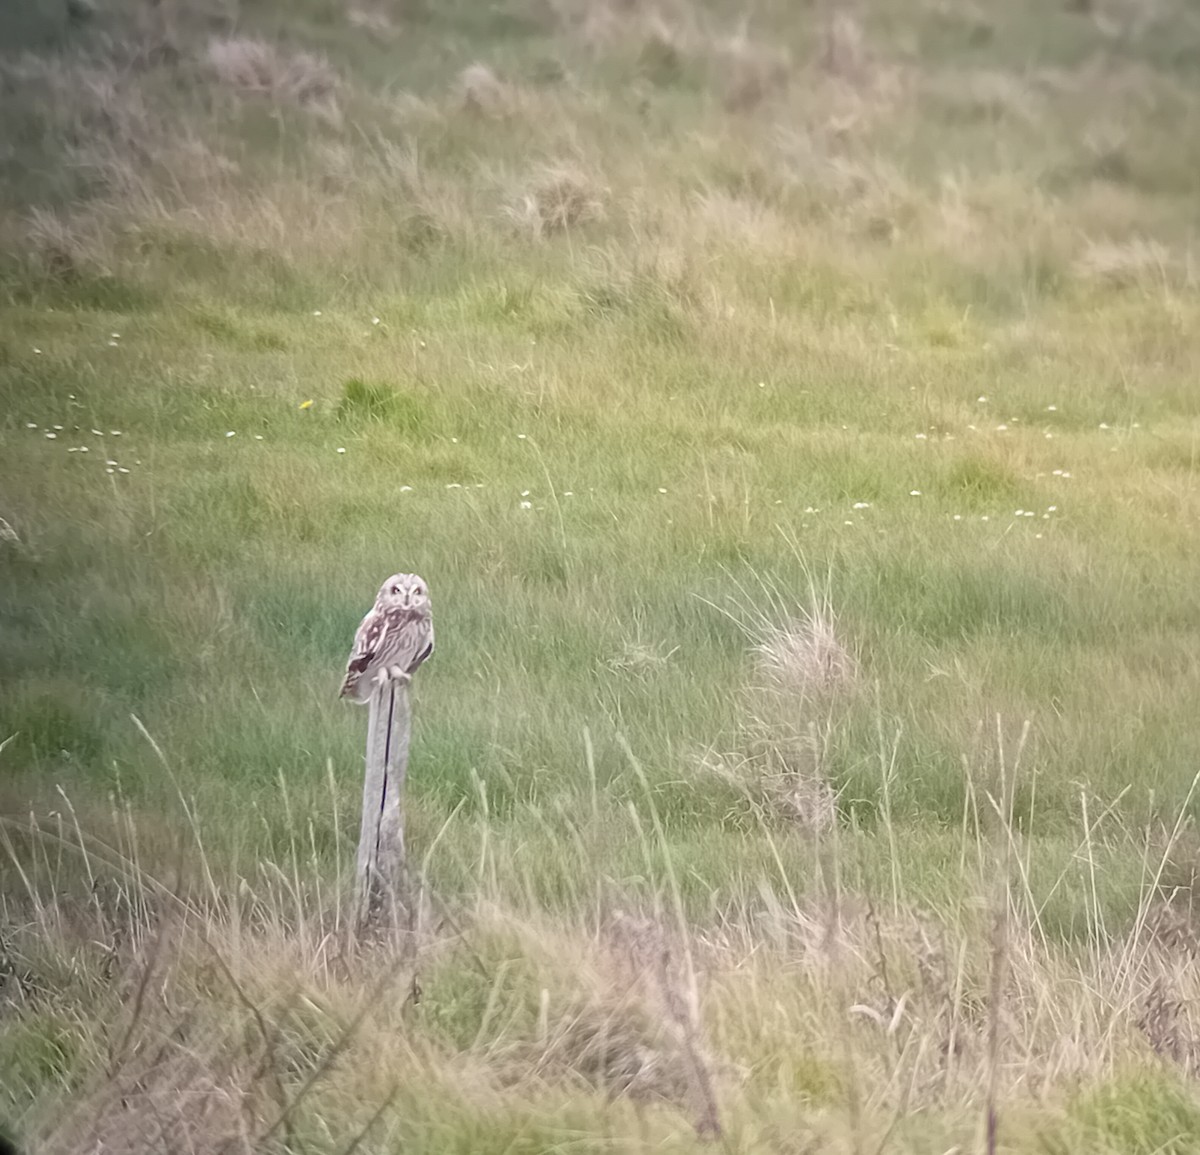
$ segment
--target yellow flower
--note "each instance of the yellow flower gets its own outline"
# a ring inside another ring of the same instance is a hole
[[[299,405],[299,409],[304,410],[311,408],[314,403],[312,399],[309,399],[304,401]]]

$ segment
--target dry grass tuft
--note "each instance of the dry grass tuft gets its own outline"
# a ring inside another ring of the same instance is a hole
[[[758,672],[769,687],[786,694],[805,696],[812,690],[828,691],[853,681],[856,666],[853,656],[840,637],[835,614],[827,601],[819,600],[800,610],[796,616],[766,630],[754,649]]]
[[[579,226],[604,220],[606,193],[577,168],[564,166],[546,168],[535,178],[530,186],[507,211],[508,216],[532,236],[540,238],[568,231]]]
[[[750,639],[754,673],[744,693],[744,707],[731,754],[709,749],[700,757],[700,766],[741,792],[760,821],[773,816],[815,834],[831,829],[837,822],[837,795],[827,771],[827,755],[835,708],[843,693],[853,686],[858,667],[850,648],[843,640],[829,596],[810,579],[808,603],[797,606],[793,598],[765,582],[754,593],[738,584],[739,598],[733,610],[725,610]],[[766,610],[755,604],[765,597]]]
[[[354,4],[347,9],[347,20],[350,26],[364,32],[382,41],[392,39],[397,31],[396,27],[387,11],[379,7]]]
[[[311,108],[326,109],[333,107],[342,82],[326,58],[309,52],[287,52],[265,41],[243,37],[227,37],[210,39],[206,53],[206,63],[220,82],[240,92],[261,95]]]
[[[743,31],[720,46],[715,61],[722,78],[724,107],[731,112],[748,112],[758,107],[769,98],[785,91],[792,71],[790,58],[784,49],[751,41]]]
[[[581,1080],[614,1098],[618,1096],[687,1106],[690,1082],[685,1064],[667,1028],[654,991],[646,987],[640,972],[630,975],[612,950],[587,964],[578,972],[590,989],[575,995],[553,1022],[548,1020],[549,992],[544,997],[547,1019],[542,1040],[532,1049],[529,1062],[534,1074],[543,1079],[553,1074]]]
[[[997,121],[1005,119],[1031,126],[1039,123],[1042,113],[1038,90],[1024,77],[1007,71],[976,69],[959,73],[955,72],[922,81],[922,87],[954,111],[955,115],[983,121]]]
[[[835,7],[830,13],[822,29],[819,60],[820,68],[830,76],[852,83],[860,81],[867,75],[869,61],[862,26],[858,19],[844,7]]]
[[[140,1053],[95,1091],[83,1097],[76,1110],[57,1126],[39,1149],[49,1155],[72,1155],[77,1152],[119,1152],[136,1155],[165,1151],[223,1151],[249,1153],[258,1149],[253,1138],[264,1127],[263,1079],[256,1076],[256,1059],[243,1045],[236,1027],[227,1035],[190,1029],[186,1014],[176,1021],[161,1022],[141,1040]]]
[[[749,725],[745,749],[738,753],[704,752],[698,762],[702,770],[715,776],[741,793],[759,820],[779,819],[810,834],[820,834],[833,828],[837,821],[837,794],[825,772],[826,739],[820,728],[812,722],[804,732],[788,734],[756,718]]]
[[[513,87],[503,80],[485,63],[477,62],[462,70],[457,79],[457,89],[462,106],[470,112],[489,118],[499,118],[509,115],[515,111],[517,103],[517,95]]]
[[[674,1042],[675,1070],[669,1072],[670,1085],[678,1094],[682,1089],[685,1103],[689,1105],[696,1131],[700,1136],[715,1137],[722,1133],[712,1063],[703,1044],[699,1000],[695,971],[686,944],[675,944],[657,921],[616,911],[604,931],[622,984],[629,992],[636,992]],[[679,1087],[679,1074],[683,1075],[684,1088]]]
[[[28,255],[38,272],[54,280],[69,281],[75,278],[90,261],[89,249],[80,231],[55,211],[35,208],[30,211],[25,237]]]
[[[146,163],[161,136],[157,122],[139,86],[129,80],[120,67],[110,62],[90,61],[71,56],[47,57],[26,53],[0,63],[0,84],[28,93],[36,101],[38,117],[45,131],[57,133],[70,148],[79,149],[104,142]]]
[[[665,651],[662,646],[631,639],[624,644],[620,653],[605,661],[606,668],[613,673],[622,673],[644,678],[666,667],[678,649],[678,646]]]
[[[1164,246],[1155,241],[1136,238],[1123,242],[1100,241],[1088,243],[1074,265],[1076,275],[1085,280],[1119,286],[1144,285],[1148,283],[1161,283],[1169,279],[1173,264],[1172,258]]]

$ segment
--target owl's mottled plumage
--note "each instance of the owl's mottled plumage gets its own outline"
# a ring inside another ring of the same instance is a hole
[[[433,652],[434,638],[428,589],[422,578],[414,574],[394,574],[384,582],[371,609],[363,619],[356,633],[340,695],[365,704],[377,689],[390,680],[408,681],[416,670]]]

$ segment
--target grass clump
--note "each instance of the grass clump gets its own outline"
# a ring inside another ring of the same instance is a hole
[[[279,100],[290,101],[302,106],[327,105],[336,97],[339,87],[339,78],[328,61],[315,54],[303,51],[289,52],[261,40],[242,37],[224,37],[209,40],[205,56],[206,62],[219,82],[241,93],[266,96]]]

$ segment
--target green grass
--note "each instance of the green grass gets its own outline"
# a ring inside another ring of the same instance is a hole
[[[216,1087],[251,1087],[256,1135],[308,1077],[254,1036],[256,1018],[345,1049],[262,1148],[341,1152],[393,1088],[368,1061],[383,1047],[403,1085],[361,1150],[687,1150],[697,1114],[667,980],[647,979],[631,1005],[607,926],[616,906],[648,917],[704,972],[697,1020],[731,1150],[939,1151],[978,1142],[991,1020],[1006,1022],[998,1080],[1002,1151],[1186,1151],[1196,1140],[1191,1024],[1137,1026],[1156,978],[1184,1001],[1196,991],[1157,919],[1190,919],[1200,694],[1200,302],[1195,277],[1199,20],[1183,5],[1110,5],[1095,17],[1039,6],[865,5],[843,18],[786,4],[670,3],[658,17],[623,4],[251,5],[234,24],[198,0],[159,10],[114,0],[84,19],[48,2],[0,25],[7,110],[0,145],[0,512],[18,540],[0,540],[0,953],[51,999],[0,989],[0,1117],[64,1152],[85,1142],[59,1109],[71,1095],[103,1096],[114,1014],[156,1040],[190,1007],[186,1052]],[[422,573],[432,588],[439,651],[417,680],[408,837],[433,899],[418,964],[425,996],[358,1022],[378,962],[347,970],[321,936],[354,850],[365,715],[334,699],[351,636],[381,579],[398,568]],[[828,685],[769,677],[754,655],[812,608],[828,603],[852,672]],[[211,35],[278,44],[260,93],[241,89],[206,56]],[[578,1025],[599,1023],[666,1073],[644,1106]],[[1011,911],[1008,1006],[989,1003],[990,927],[999,905]],[[808,829],[780,799],[795,784],[836,795],[834,826]],[[161,951],[173,951],[175,994],[134,1013],[130,993]],[[153,948],[151,878],[179,893],[180,935]],[[946,981],[923,978],[921,932],[939,940]],[[294,77],[326,75],[299,51],[322,53],[336,82],[315,98]],[[938,1065],[949,1020],[969,1022],[960,1058]],[[116,909],[86,896],[123,861]],[[890,1018],[903,991],[913,1000],[889,1035],[856,1006]],[[201,1078],[182,1058],[163,1067],[176,1090]],[[827,927],[831,902],[844,911],[846,946]]]

